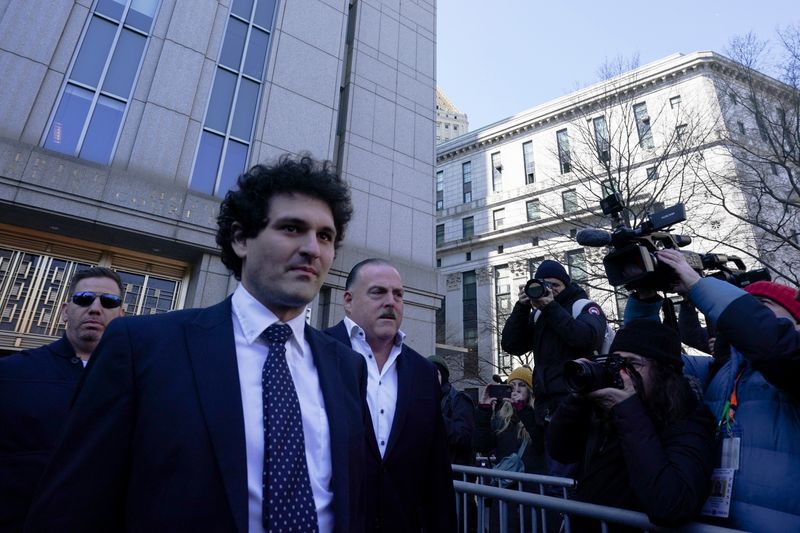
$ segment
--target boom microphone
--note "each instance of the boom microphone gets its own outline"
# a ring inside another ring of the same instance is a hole
[[[602,247],[611,244],[612,240],[612,234],[604,230],[585,228],[576,232],[576,239],[578,243],[584,246],[597,247]]]

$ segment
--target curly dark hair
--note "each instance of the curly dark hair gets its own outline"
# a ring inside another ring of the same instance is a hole
[[[255,237],[268,223],[269,201],[274,194],[297,193],[320,199],[330,207],[333,217],[336,234],[334,245],[338,248],[344,237],[346,227],[352,216],[353,212],[348,185],[336,174],[330,161],[318,161],[307,155],[295,157],[285,153],[274,165],[257,164],[237,178],[237,188],[228,191],[220,207],[216,240],[222,251],[222,261],[234,274],[237,280],[241,277],[242,261],[233,250],[234,223],[238,223],[245,238]]]
[[[652,360],[651,373],[651,382],[652,386],[649,394],[644,395],[643,402],[656,428],[661,429],[665,428],[677,421],[688,417],[697,404],[697,398],[688,380],[679,366],[664,361]]]

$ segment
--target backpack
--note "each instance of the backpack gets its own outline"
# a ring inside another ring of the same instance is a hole
[[[522,443],[517,452],[513,452],[504,458],[494,466],[494,469],[509,472],[525,472],[525,466],[522,459],[530,439],[524,438]],[[508,479],[504,479],[499,477],[494,480],[498,487],[505,488],[515,481]]]
[[[600,348],[593,353],[598,354],[607,354],[609,351],[615,337],[616,332],[611,325],[607,322],[602,342]],[[572,316],[576,319],[580,314],[586,305],[592,303],[596,303],[588,299],[577,299],[572,306]],[[534,325],[540,314],[540,312],[537,308],[534,313],[533,319]]]

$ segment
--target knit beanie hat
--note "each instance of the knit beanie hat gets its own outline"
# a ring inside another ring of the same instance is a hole
[[[449,382],[449,369],[446,362],[442,357],[435,355],[430,355],[427,359],[437,367],[441,375],[442,380],[442,384]]]
[[[528,387],[532,389],[533,387],[532,371],[530,368],[522,367],[518,367],[511,372],[508,376],[508,380],[509,384],[512,380],[520,380],[524,382]]]
[[[544,260],[538,267],[535,274],[535,278],[539,279],[548,278],[554,278],[560,280],[566,285],[570,285],[570,278],[563,266],[559,263],[553,260]]]
[[[623,351],[633,353],[651,359],[667,362],[682,367],[683,363],[681,356],[681,343],[678,333],[671,328],[657,321],[640,319],[629,322],[617,332],[610,348],[611,353]]]
[[[744,290],[754,296],[767,298],[778,304],[784,308],[800,323],[800,301],[796,300],[797,294],[797,290],[777,283],[766,281],[760,281],[747,285]]]

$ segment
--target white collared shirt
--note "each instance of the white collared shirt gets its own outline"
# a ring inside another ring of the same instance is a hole
[[[402,350],[405,333],[398,331],[388,358],[382,369],[379,372],[377,362],[371,348],[367,342],[364,330],[347,316],[344,321],[353,349],[364,356],[368,371],[367,399],[374,431],[381,456],[384,456],[388,443],[395,414],[398,395],[398,378],[396,361]]]
[[[264,440],[262,370],[268,354],[268,347],[259,338],[262,332],[272,324],[279,322],[276,316],[259,302],[240,284],[234,293],[232,299],[234,335],[242,401],[246,442],[249,532],[262,532],[262,482],[264,455]],[[305,313],[287,322],[294,334],[286,343],[287,362],[298,397],[300,405],[308,470],[318,518],[319,532],[326,533],[333,530],[334,520],[332,501],[330,435],[327,415],[317,372],[310,347],[304,335],[305,325]]]

